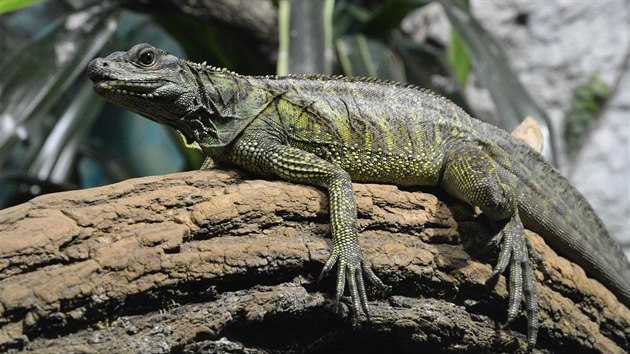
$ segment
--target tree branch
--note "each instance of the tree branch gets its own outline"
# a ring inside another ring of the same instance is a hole
[[[34,352],[104,351],[113,352],[216,351],[220,352],[317,351],[490,352],[525,349],[525,321],[522,316],[506,330],[497,329],[495,324],[506,319],[507,293],[503,276],[494,284],[486,285],[497,250],[484,245],[491,236],[486,219],[469,207],[431,188],[402,190],[390,185],[354,184],[359,212],[360,243],[378,276],[393,289],[390,295],[370,294],[371,321],[362,316],[354,326],[345,303],[335,310],[333,275],[326,278],[319,287],[315,280],[329,254],[327,203],[325,193],[315,188],[278,181],[248,179],[234,171],[213,170],[140,178],[98,188],[46,195],[0,212],[0,351],[12,348]],[[538,347],[554,351],[578,351],[623,352],[630,342],[630,311],[599,283],[586,277],[579,267],[556,255],[537,234],[527,233],[542,257],[550,274],[546,279],[537,271],[541,327]]]

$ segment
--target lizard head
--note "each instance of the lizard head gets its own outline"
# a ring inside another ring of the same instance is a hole
[[[188,144],[205,148],[226,146],[238,136],[274,96],[265,90],[255,89],[246,78],[223,69],[190,62],[178,58],[148,44],[138,44],[126,52],[115,52],[106,57],[92,60],[88,65],[87,72],[94,85],[96,93],[117,105],[160,123],[174,128],[182,134]]]
[[[195,128],[185,117],[191,110],[197,100],[198,92],[195,80],[184,61],[160,49],[155,48],[148,44],[138,44],[126,52],[115,52],[104,58],[96,58],[88,64],[87,72],[89,77],[93,82],[96,93],[115,104],[162,124],[171,126],[179,131],[186,139],[187,143],[192,143],[196,140],[194,132]]]

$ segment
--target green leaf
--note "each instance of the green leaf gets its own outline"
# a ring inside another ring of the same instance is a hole
[[[335,40],[345,35],[359,32],[370,35],[371,37],[386,40],[392,30],[399,28],[402,20],[411,12],[431,2],[430,0],[400,0],[352,1],[348,0],[346,1],[339,1],[335,4],[334,17],[333,36]]]
[[[406,82],[412,83],[435,92],[440,95],[448,98],[466,111],[472,114],[472,110],[464,98],[462,87],[458,83],[457,79],[453,77],[453,72],[446,60],[443,51],[425,45],[421,45],[399,31],[394,31],[390,41],[393,49],[399,56],[403,62],[406,74]]]
[[[566,116],[564,122],[564,137],[568,154],[577,152],[583,143],[585,138],[588,134],[592,122],[596,120],[603,107],[610,95],[610,88],[595,75],[591,77],[590,81],[576,88],[575,92],[572,99],[571,107]]]
[[[556,160],[556,150],[553,138],[552,126],[547,115],[530,96],[510,67],[509,60],[499,45],[471,14],[464,4],[460,1],[452,0],[440,0],[442,5],[448,17],[454,31],[456,31],[468,49],[475,72],[481,83],[490,93],[497,108],[498,116],[501,120],[500,124],[506,131],[511,131],[524,119],[529,116],[538,121],[543,131],[544,143],[543,153],[553,164]]]
[[[43,1],[44,0],[3,0],[1,1],[0,2],[0,14],[18,10],[19,9],[30,6],[34,5]]]
[[[167,31],[183,49],[188,59],[195,62],[206,62],[214,66],[225,67],[243,74],[267,74],[273,71],[273,65],[266,60],[260,58],[263,54],[254,49],[254,38],[248,37],[239,32],[213,24],[196,21],[191,21],[189,17],[158,14],[153,16],[154,21]]]
[[[182,46],[189,60],[198,62],[205,61],[210,63],[214,66],[224,67],[234,69],[236,65],[234,61],[235,57],[227,54],[225,48],[220,47],[218,38],[223,35],[210,26],[200,22],[192,21],[184,17],[176,16],[156,16],[155,21],[161,25],[170,35],[177,39],[178,44]]]
[[[402,20],[411,12],[431,2],[428,0],[385,0],[373,10],[369,19],[365,24],[363,31],[370,34],[383,34],[387,35],[390,31],[399,28]]]
[[[447,51],[447,61],[451,67],[455,75],[462,87],[465,87],[471,66],[470,57],[466,45],[455,31],[451,31],[451,41]]]

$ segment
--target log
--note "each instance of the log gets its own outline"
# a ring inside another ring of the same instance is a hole
[[[497,326],[506,317],[508,293],[503,275],[495,283],[485,284],[497,256],[497,248],[486,245],[493,233],[491,225],[483,215],[434,188],[399,188],[391,185],[355,184],[361,247],[377,275],[392,288],[388,295],[369,288],[371,316],[353,321],[346,298],[337,308],[334,299],[334,276],[328,276],[318,285],[316,279],[331,250],[326,195],[321,189],[279,181],[259,180],[232,170],[208,170],[140,178],[97,188],[45,195],[0,212],[0,351],[101,353],[106,352],[227,352],[232,353],[323,352],[512,352],[524,350],[526,326],[524,314],[505,330]],[[537,271],[541,328],[536,351],[621,353],[630,346],[630,311],[596,280],[588,278],[580,267],[556,255],[537,234],[527,232],[535,249],[542,255],[548,274]]]

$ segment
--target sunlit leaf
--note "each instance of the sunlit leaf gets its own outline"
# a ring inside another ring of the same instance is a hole
[[[0,14],[5,13],[12,11],[18,10],[22,8],[27,7],[41,2],[44,0],[4,0],[0,1]]]
[[[451,41],[447,50],[447,60],[453,70],[455,75],[462,87],[466,86],[468,75],[471,68],[470,57],[466,47],[459,36],[456,31],[451,31]]]

